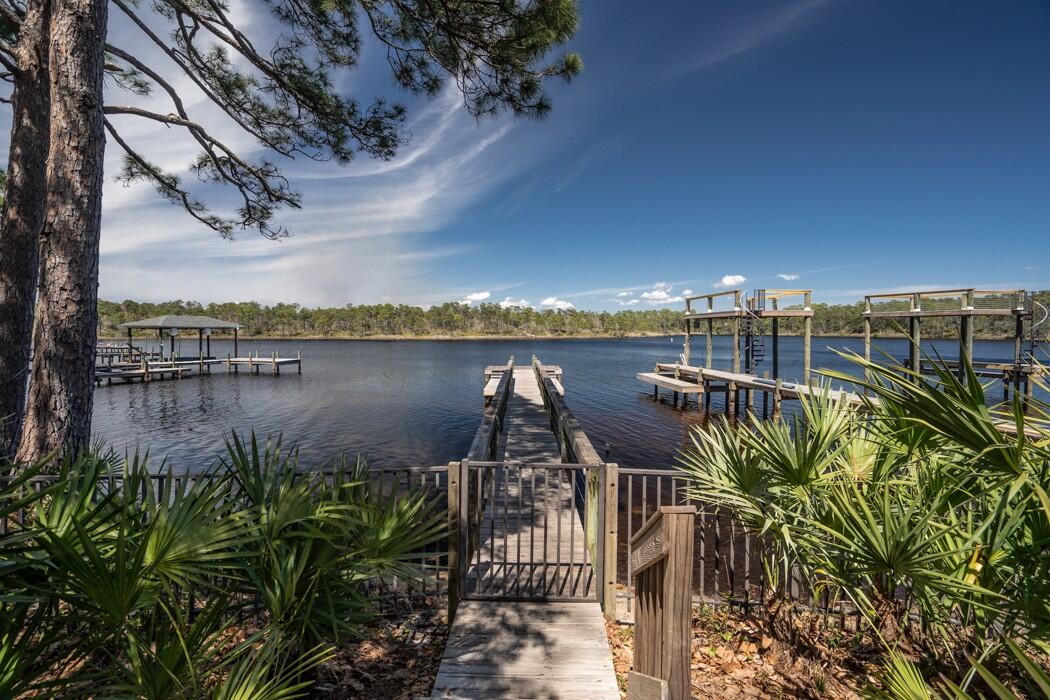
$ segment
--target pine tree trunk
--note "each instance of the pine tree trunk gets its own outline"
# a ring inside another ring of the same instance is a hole
[[[89,448],[93,390],[93,370],[97,328],[97,295],[104,149],[103,82],[107,0],[52,0],[50,51],[51,138],[47,174],[47,204],[40,249],[40,276],[30,385],[18,456],[24,462],[39,460],[53,451],[76,453]]]
[[[16,49],[19,74],[14,77],[11,140],[9,152],[7,186],[0,223],[0,456],[10,456],[16,448],[24,409],[30,358],[34,308],[39,266],[38,247],[45,209],[46,164],[49,145],[49,118],[48,33],[50,18],[50,0],[31,0],[27,6]]]

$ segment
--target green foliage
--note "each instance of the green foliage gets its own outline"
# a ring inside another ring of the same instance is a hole
[[[681,309],[623,310],[615,313],[577,310],[560,311],[525,308],[503,308],[496,304],[469,305],[451,302],[424,309],[418,306],[385,304],[319,308],[283,303],[270,306],[252,302],[203,304],[179,300],[161,303],[119,302],[99,300],[100,326],[103,336],[121,336],[120,323],[167,314],[191,314],[206,315],[243,324],[247,335],[362,337],[381,335],[429,336],[484,335],[576,335],[681,334],[684,329]],[[815,305],[814,333],[821,335],[856,335],[862,332],[859,305]],[[1012,318],[1005,324],[1000,317],[976,317],[975,332],[982,337],[1009,337],[1013,331]],[[957,336],[958,328],[937,318],[924,319],[923,334],[928,338]],[[801,333],[802,327],[798,319],[782,319],[780,331],[784,335]],[[714,324],[716,334],[730,332],[725,321]],[[1050,307],[1050,291],[1034,294]],[[888,327],[879,331],[889,335],[900,330]]]
[[[883,686],[893,698],[927,698],[935,696],[905,654],[923,654],[927,665],[956,678],[964,689],[976,674],[992,689],[988,668],[1009,667],[1014,656],[1001,653],[1013,639],[1050,640],[1050,497],[1050,433],[1045,429],[1050,412],[1036,400],[1024,414],[1019,403],[1002,412],[988,408],[979,378],[967,366],[963,380],[943,366],[930,382],[898,366],[884,367],[850,356],[863,370],[866,404],[863,411],[828,393],[802,400],[803,416],[793,421],[757,422],[742,430],[724,423],[694,432],[694,447],[681,460],[691,479],[691,496],[703,502],[728,508],[749,528],[764,533],[769,544],[765,565],[772,581],[790,567],[805,579],[816,596],[825,590],[848,601],[862,613],[868,629],[891,651]],[[782,600],[786,593],[778,587],[773,600]]]
[[[246,443],[233,435],[226,462],[213,472],[191,478],[166,470],[155,476],[138,456],[123,462],[100,450],[63,461],[54,475],[40,476],[44,464],[12,471],[0,483],[0,518],[25,513],[0,540],[0,698],[30,691],[72,697],[89,694],[117,698],[291,698],[305,695],[313,668],[331,657],[332,645],[355,633],[372,612],[364,588],[381,577],[419,578],[418,554],[442,535],[443,519],[422,493],[384,494],[372,484],[366,463],[341,461],[322,472],[298,470],[296,451],[283,451],[279,440],[260,447],[254,436]]]

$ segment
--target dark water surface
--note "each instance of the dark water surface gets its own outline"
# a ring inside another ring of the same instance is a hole
[[[304,355],[302,376],[287,368],[280,377],[226,374],[225,368],[214,367],[211,374],[181,380],[99,387],[95,394],[93,433],[118,451],[148,450],[155,465],[164,457],[175,469],[204,470],[224,452],[224,436],[233,430],[264,435],[283,433],[286,443],[298,443],[304,464],[314,465],[342,454],[367,453],[375,464],[392,465],[440,465],[464,457],[481,418],[484,366],[503,363],[512,354],[520,365],[536,355],[545,363],[563,366],[567,400],[600,453],[624,466],[667,467],[687,442],[689,427],[700,419],[695,409],[681,411],[652,400],[652,389],[635,378],[637,372],[652,371],[655,362],[674,362],[681,351],[681,336],[670,338],[574,340],[392,341],[241,341],[240,354],[258,350],[265,358],[276,349],[282,356]],[[827,348],[863,351],[860,338],[816,338],[813,342],[813,367],[852,371],[854,367]],[[781,373],[785,380],[801,379],[802,343],[800,338],[781,338]],[[975,358],[1012,358],[1011,341],[977,341],[974,350]],[[715,339],[715,367],[729,368],[730,341],[722,337]],[[879,340],[881,349],[901,357],[908,351],[905,340]],[[938,340],[937,349],[946,358],[957,357],[957,343]],[[212,353],[222,358],[233,344],[213,340]],[[702,359],[703,338],[694,341],[694,363]],[[757,371],[771,369],[768,358]],[[196,340],[184,352],[196,353]]]

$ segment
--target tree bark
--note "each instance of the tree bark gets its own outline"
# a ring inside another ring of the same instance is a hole
[[[0,222],[0,457],[12,455],[17,445],[24,410],[32,340],[33,314],[38,278],[38,245],[44,219],[50,107],[48,63],[50,11],[50,0],[29,0],[20,30],[16,51],[19,72],[14,76],[11,139],[9,151],[7,187]]]
[[[53,0],[49,49],[51,113],[51,135],[47,173],[47,204],[40,249],[40,274],[31,375],[24,423],[18,453],[20,462],[36,461],[53,452],[74,454],[89,449],[93,388],[93,369],[97,330],[97,295],[104,149],[103,84],[107,0]]]

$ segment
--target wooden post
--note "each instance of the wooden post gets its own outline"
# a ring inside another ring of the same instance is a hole
[[[685,365],[689,365],[690,359],[691,333],[691,321],[686,318],[685,325],[685,332],[683,352],[683,362]],[[686,314],[690,313],[690,302],[686,301]]]
[[[769,417],[769,402],[770,394],[768,390],[763,391],[763,418],[766,419]],[[768,380],[770,376],[769,370],[763,371],[763,378]]]
[[[968,315],[974,311],[974,290],[968,290],[965,295],[963,313],[960,319],[960,334],[959,365],[957,369],[957,376],[964,381],[966,376],[964,363],[972,363],[973,339],[973,332],[974,320],[972,315]]]
[[[604,537],[603,554],[604,558],[603,567],[603,609],[606,619],[615,622],[617,614],[616,593],[617,570],[618,532],[618,466],[615,462],[604,465],[604,490],[605,496],[603,520],[603,531]]]
[[[634,671],[666,682],[671,700],[689,700],[690,695],[692,575],[695,506],[662,506],[632,539],[630,554],[637,598]]]
[[[238,341],[238,330],[235,326],[234,331],[234,345],[233,354],[234,358],[239,358]],[[238,372],[238,368],[237,365],[234,365],[234,373]]]
[[[910,367],[917,375],[917,382],[921,377],[921,336],[920,321],[918,316],[913,314],[909,317],[910,353],[909,363]],[[912,295],[911,306],[911,311],[916,312],[921,311],[921,298],[918,292]]]
[[[449,462],[447,476],[447,506],[448,588],[447,604],[448,619],[450,626],[454,618],[458,602],[462,594],[462,582],[460,576],[460,561],[462,556],[460,530],[460,511],[462,506],[460,500],[460,479],[461,471],[459,462]]]
[[[735,374],[740,372],[740,351],[739,344],[740,322],[739,316],[735,316],[733,319],[732,344],[732,370]],[[735,293],[735,307],[738,311],[740,307],[740,292]]]
[[[869,297],[865,297],[863,324],[864,334],[864,357],[866,361],[870,361],[871,357],[871,337],[872,323],[870,315],[871,311],[871,301]]]
[[[812,316],[806,316],[804,319],[804,383],[808,386],[810,382],[811,362]],[[811,293],[806,292],[804,296],[804,307],[806,311],[811,311]]]
[[[713,320],[709,319],[707,321],[706,344],[706,352],[705,367],[710,369],[712,367],[713,351]]]
[[[297,373],[301,375],[302,371],[301,349],[297,351]]]
[[[696,395],[697,411],[701,411],[703,396],[706,392],[703,379],[703,368],[697,368],[696,378],[698,390],[697,397]]]

